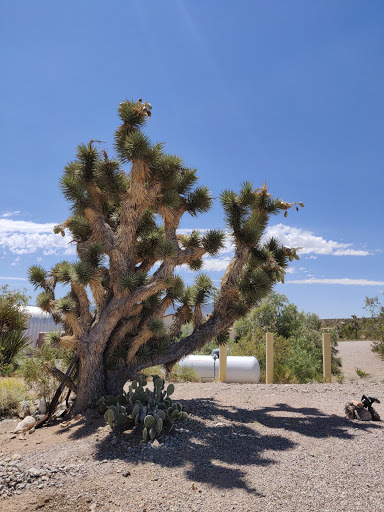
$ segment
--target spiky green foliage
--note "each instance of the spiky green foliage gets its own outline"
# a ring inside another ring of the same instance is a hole
[[[50,331],[45,334],[45,342],[54,346],[58,346],[62,334],[61,331]]]
[[[170,257],[174,256],[177,250],[177,249],[173,241],[171,240],[164,239],[160,239],[157,247],[155,253],[158,259],[163,260]]]
[[[79,164],[75,171],[75,175],[76,179],[80,182],[88,182],[93,180],[95,176],[96,169],[99,158],[99,152],[95,146],[91,142],[87,145],[81,144],[77,147],[77,154],[76,154]]]
[[[198,179],[197,174],[197,169],[191,169],[185,168],[187,169],[182,169],[177,178],[176,189],[179,194],[185,195],[190,192],[193,187],[196,183]]]
[[[151,347],[147,344],[143,344],[138,350],[136,354],[137,359],[142,363],[145,363],[151,360],[152,352]]]
[[[101,190],[107,193],[111,197],[116,200],[121,196],[119,195],[126,191],[128,187],[128,181],[124,173],[120,169],[120,163],[115,160],[110,160],[107,158],[102,161],[99,161],[95,171],[95,182]]]
[[[222,345],[223,345],[227,344],[230,338],[230,335],[228,331],[224,331],[224,332],[219,334],[216,338],[216,340],[217,344]]]
[[[72,312],[75,308],[75,303],[71,298],[67,297],[63,297],[63,298],[58,300],[57,303],[57,308],[60,312],[64,313],[68,313]]]
[[[134,131],[126,136],[124,145],[125,155],[124,161],[132,161],[137,159],[141,159],[148,160],[151,154],[151,146],[150,142],[149,137],[138,131]]]
[[[173,278],[173,282],[171,286],[167,288],[167,296],[173,300],[173,301],[178,300],[183,296],[185,290],[184,286],[184,282],[180,276],[176,276]]]
[[[98,242],[91,243],[82,255],[82,260],[86,263],[92,267],[98,267],[103,259],[104,251],[104,247],[102,243]]]
[[[45,281],[47,277],[47,273],[45,269],[38,265],[34,265],[29,268],[28,273],[28,278],[31,283],[35,286],[35,289],[44,285]]]
[[[250,270],[244,273],[244,277],[239,283],[239,289],[244,300],[248,303],[255,305],[265,296],[265,292],[270,289],[272,279],[270,275],[261,268],[255,268],[257,269]]]
[[[154,212],[150,209],[146,209],[142,215],[137,228],[136,233],[138,237],[141,237],[150,234],[148,233],[156,232],[156,229],[158,229],[154,216]]]
[[[36,302],[37,306],[41,308],[44,312],[45,311],[49,312],[51,309],[53,299],[54,299],[52,294],[48,292],[44,291],[43,290],[36,298]]]
[[[70,283],[72,277],[71,273],[72,269],[72,265],[70,263],[66,261],[62,261],[54,266],[51,272],[56,278],[58,282],[65,283]]]
[[[25,334],[25,330],[28,324],[29,316],[23,308],[27,302],[28,298],[23,293],[16,291],[10,291],[7,286],[0,286],[0,375],[10,373],[14,368],[16,358],[24,348],[26,348],[30,340]]]
[[[193,271],[197,271],[201,269],[203,265],[203,261],[202,258],[198,258],[193,260],[189,263],[189,268]]]
[[[72,265],[71,274],[72,280],[80,285],[85,286],[89,284],[94,275],[94,269],[92,265],[86,261],[80,260]]]
[[[68,227],[72,234],[74,238],[74,240],[78,242],[85,241],[89,238],[92,232],[91,228],[88,222],[84,216],[80,215],[74,215],[67,220]]]
[[[65,167],[63,175],[60,180],[60,187],[65,198],[70,202],[73,209],[82,209],[88,207],[90,204],[90,198],[82,180],[78,176],[80,167],[79,162],[75,161],[70,163]]]
[[[220,230],[209,230],[204,236],[202,240],[202,244],[205,249],[207,253],[213,256],[217,254],[219,250],[223,248],[224,246],[225,233]]]
[[[212,198],[210,192],[208,188],[204,186],[195,189],[193,192],[189,193],[186,199],[186,209],[192,216],[196,216],[199,213],[203,213],[208,212],[212,205]]]
[[[160,318],[155,317],[148,320],[147,325],[149,329],[150,329],[154,336],[159,336],[159,337],[165,333],[165,326],[163,320]]]
[[[147,274],[143,272],[139,271],[134,272],[128,272],[121,276],[120,281],[120,286],[122,290],[132,291],[146,283],[147,278]]]
[[[193,299],[195,304],[205,304],[212,296],[214,289],[213,285],[212,280],[208,275],[204,274],[200,274],[196,277],[193,289]]]
[[[181,241],[183,247],[188,248],[197,248],[202,246],[202,240],[199,232],[195,230],[193,230],[190,235],[184,235]]]

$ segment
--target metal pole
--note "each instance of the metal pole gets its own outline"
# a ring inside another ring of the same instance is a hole
[[[330,383],[332,379],[331,374],[331,345],[330,334],[328,333],[323,333],[322,335],[323,353],[323,373],[324,381]]]
[[[227,374],[227,346],[225,343],[224,345],[220,345],[219,350],[219,381],[222,382],[226,382]]]
[[[274,363],[273,356],[273,333],[267,332],[266,335],[266,384],[272,384],[273,382]]]

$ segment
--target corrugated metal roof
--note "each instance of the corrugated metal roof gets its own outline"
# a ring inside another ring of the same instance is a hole
[[[30,343],[31,347],[35,347],[37,345],[38,337],[40,332],[46,332],[62,330],[62,325],[55,323],[49,313],[45,312],[36,306],[26,306],[24,309],[30,316],[27,329],[25,333],[30,339]]]

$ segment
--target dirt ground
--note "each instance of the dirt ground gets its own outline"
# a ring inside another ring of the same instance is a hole
[[[0,471],[18,471],[13,495],[0,500],[0,512],[175,512],[280,511],[284,512],[335,511],[340,512],[381,511],[384,500],[382,454],[384,435],[384,423],[347,420],[344,415],[344,404],[351,400],[359,400],[363,393],[383,400],[375,409],[384,419],[384,363],[368,350],[368,342],[341,342],[340,349],[346,379],[344,384],[272,385],[205,383],[176,383],[175,400],[179,400],[190,415],[190,419],[152,445],[141,443],[138,433],[126,432],[120,436],[113,435],[101,417],[94,411],[64,427],[58,421],[31,434],[13,435],[16,421],[0,421]],[[355,374],[356,366],[372,376],[362,379]]]
[[[356,372],[356,367],[369,375],[369,380],[379,381],[384,379],[384,361],[377,354],[372,352],[371,349],[372,341],[365,340],[363,341],[342,341],[338,343],[339,356],[342,358],[342,370],[346,380],[360,380],[360,378]]]

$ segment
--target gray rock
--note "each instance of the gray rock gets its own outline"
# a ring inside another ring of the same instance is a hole
[[[44,397],[39,400],[39,402],[38,409],[39,413],[45,415],[47,411],[47,404],[45,399]]]
[[[35,478],[40,476],[41,475],[41,471],[38,469],[34,467],[32,467],[28,469],[28,472],[30,476],[35,477]]]
[[[16,427],[14,432],[17,433],[25,432],[35,427],[36,423],[36,419],[32,416],[28,416],[25,418],[20,422],[18,424]]]
[[[27,401],[21,401],[18,408],[18,414],[19,418],[23,419],[30,415],[31,414],[30,409],[30,403]]]

